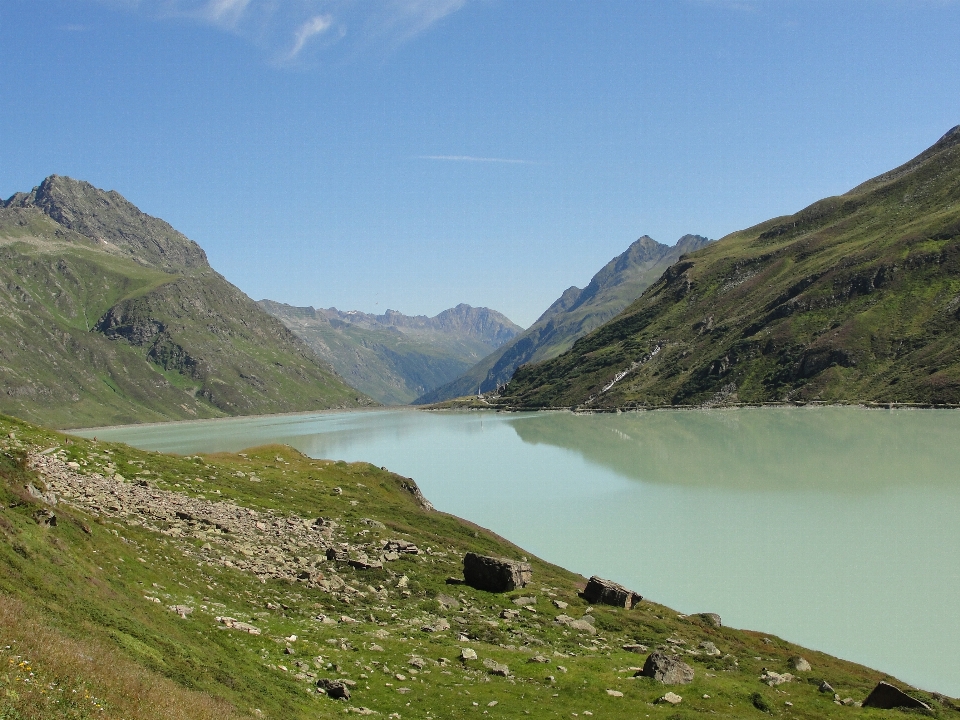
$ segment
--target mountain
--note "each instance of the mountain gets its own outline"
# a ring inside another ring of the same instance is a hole
[[[585,578],[542,560],[481,527],[431,508],[414,481],[368,463],[313,459],[280,444],[215,455],[176,456],[138,450],[121,444],[70,437],[0,416],[0,717],[12,720],[124,718],[131,720],[310,720],[360,716],[379,718],[570,718],[587,714],[611,720],[642,718],[868,718],[901,717],[879,709],[852,707],[866,700],[882,680],[906,691],[879,708],[908,703],[925,717],[960,719],[956,700],[907,686],[882,672],[805,648],[773,635],[731,627],[717,614],[672,610],[648,598],[616,602],[616,587],[609,588],[608,604],[586,601]],[[524,562],[531,575],[526,586],[499,593],[468,584],[461,573],[467,552]],[[656,580],[635,590],[656,594]],[[651,678],[654,664],[671,673]]]
[[[308,307],[295,307],[270,300],[260,300],[260,307],[283,322],[355,388],[384,404],[407,404],[419,396],[459,376],[479,360],[517,335],[522,329],[497,311],[461,304],[434,317],[410,316],[391,310],[382,315]]]
[[[645,235],[633,243],[626,251],[609,262],[594,276],[585,288],[569,287],[541,316],[531,327],[483,359],[459,378],[417,399],[416,404],[426,404],[471,394],[490,391],[509,381],[516,369],[522,364],[550,359],[568,350],[576,340],[615,316],[634,300],[683,254],[695,251],[712,241],[697,235],[685,235],[673,246],[663,245]]]
[[[791,216],[776,218],[729,236],[676,263],[634,303],[613,320],[578,341],[568,353],[547,362],[520,368],[504,392],[502,402],[519,407],[574,406],[589,408],[783,401],[960,404],[960,125],[918,157],[839,196],[821,200]]]
[[[29,193],[18,193],[0,204],[0,412],[60,427],[71,427],[345,407],[372,403],[346,384],[298,338],[210,267],[203,249],[163,221],[143,213],[116,192],[104,192],[85,182],[53,175]]]

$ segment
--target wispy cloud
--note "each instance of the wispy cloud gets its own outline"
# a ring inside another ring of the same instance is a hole
[[[491,163],[524,164],[534,164],[530,161],[519,159],[488,157],[483,157],[460,155],[422,155],[420,156],[415,156],[415,159],[443,161],[466,162]]]
[[[326,15],[318,15],[309,19],[297,28],[294,34],[294,44],[287,57],[288,61],[294,59],[301,51],[309,40],[313,37],[324,32],[329,29],[333,22],[332,16]]]
[[[241,36],[260,48],[271,62],[281,65],[299,64],[322,56],[317,53],[340,44],[347,45],[340,51],[349,54],[370,52],[375,49],[388,51],[426,31],[442,19],[462,8],[470,0],[283,0],[87,0],[164,20],[184,19],[202,23],[217,30]],[[323,44],[310,41],[321,36],[325,37]]]

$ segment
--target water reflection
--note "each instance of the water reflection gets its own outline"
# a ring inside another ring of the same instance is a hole
[[[622,476],[653,483],[777,492],[796,490],[814,490],[842,493],[872,491],[909,484],[960,486],[960,413],[931,410],[870,410],[855,408],[758,408],[752,409],[697,411],[665,411],[619,414],[583,415],[561,412],[518,417],[510,422],[521,441],[534,445],[544,444],[576,451],[591,463],[609,468]]]

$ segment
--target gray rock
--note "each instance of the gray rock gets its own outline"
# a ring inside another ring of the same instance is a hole
[[[461,648],[460,659],[464,661],[475,660],[478,658],[477,654],[475,650],[471,648]]]
[[[348,686],[342,680],[323,679],[317,680],[317,688],[325,692],[330,698],[348,700],[350,697],[350,692]]]
[[[812,670],[810,663],[805,658],[798,656],[789,658],[788,665],[793,669],[799,672],[808,672]]]
[[[456,609],[460,607],[460,604],[458,600],[450,596],[443,594],[438,594],[436,597],[437,602],[443,607],[447,609]]]
[[[694,669],[677,658],[661,652],[654,652],[648,656],[643,668],[634,676],[641,676],[650,677],[664,684],[670,685],[691,683],[694,678]]]
[[[645,645],[637,643],[631,643],[621,646],[624,651],[640,654],[645,653],[650,649]]]
[[[591,576],[583,593],[584,599],[593,604],[606,604],[627,609],[631,608],[642,600],[642,596],[614,582],[600,578],[596,576]]]
[[[709,641],[703,641],[699,643],[699,647],[707,656],[717,657],[721,655],[720,651],[713,642]]]
[[[55,513],[49,510],[39,510],[33,514],[34,520],[40,525],[44,527],[53,527],[57,526],[57,517]]]
[[[515,561],[509,559],[478,555],[474,553],[467,553],[463,559],[463,570],[465,582],[476,589],[492,592],[504,592],[524,587],[532,578],[532,568],[528,563]]]
[[[929,705],[908,695],[901,690],[886,682],[880,681],[863,702],[862,707],[871,707],[883,709],[904,708],[931,710]]]
[[[482,663],[483,665],[491,674],[506,677],[511,674],[507,665],[499,663],[494,660],[489,658],[485,658]]]
[[[530,597],[524,596],[515,598],[512,602],[516,605],[521,606],[531,606],[537,603],[537,597]]]
[[[830,694],[835,692],[833,687],[825,680],[823,680],[818,687],[818,689],[821,693]]]
[[[700,613],[696,616],[706,623],[716,628],[722,627],[722,620],[720,615],[715,613]]]

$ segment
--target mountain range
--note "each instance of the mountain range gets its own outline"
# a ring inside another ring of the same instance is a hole
[[[416,399],[416,404],[427,404],[467,395],[491,391],[510,380],[517,368],[523,364],[551,359],[568,350],[576,340],[614,317],[660,277],[663,272],[683,255],[698,250],[712,241],[699,235],[685,235],[673,246],[664,245],[645,235],[632,243],[625,252],[614,258],[595,274],[585,288],[570,287],[544,312],[532,326],[484,358],[458,378]]]
[[[325,360],[354,388],[384,404],[408,404],[419,396],[455,379],[484,357],[515,337],[522,329],[500,313],[488,308],[475,308],[462,303],[433,317],[409,316],[393,310],[380,315],[329,308],[297,307],[269,300],[261,300],[258,304],[264,310],[279,319]]]
[[[30,192],[20,192],[0,204],[0,411],[57,428],[292,411],[376,404],[348,385],[301,340],[210,267],[203,249],[163,221],[145,214],[116,192],[104,192],[85,182],[53,174]]]
[[[521,408],[554,407],[607,408],[795,401],[960,404],[960,125],[916,158],[841,195],[821,200],[795,214],[776,218],[727,236],[671,265],[659,280],[614,319],[578,340],[567,353],[548,361],[520,367],[501,395],[502,404]]]

